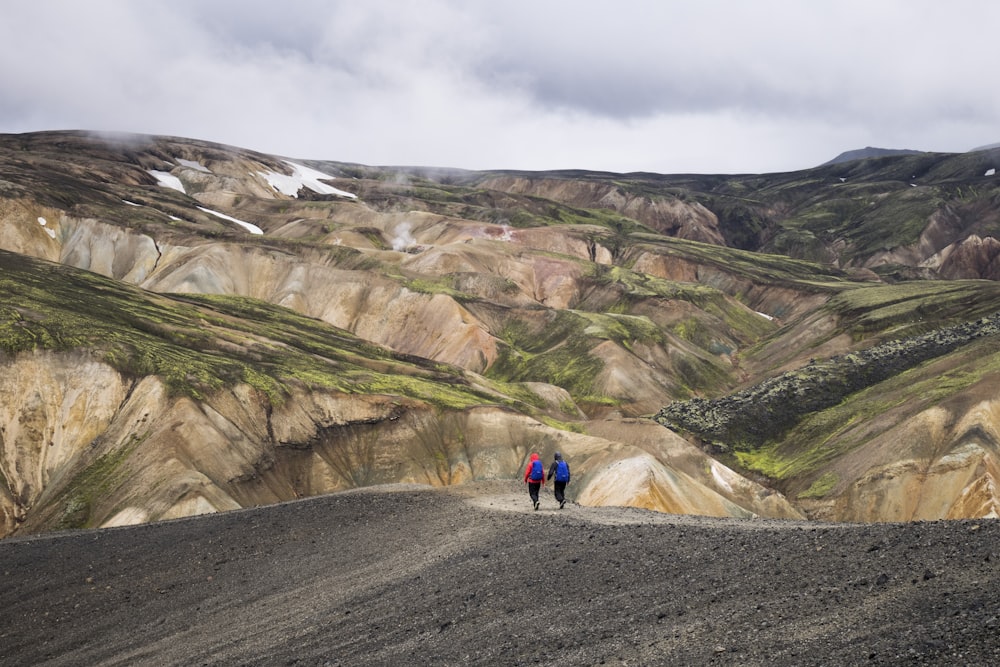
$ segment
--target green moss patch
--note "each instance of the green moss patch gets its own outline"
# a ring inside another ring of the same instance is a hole
[[[895,336],[916,335],[939,327],[989,315],[1000,309],[1000,283],[992,281],[969,280],[965,281],[916,281],[887,285],[874,284],[840,292],[826,306],[859,336],[874,332],[889,333]]]
[[[838,476],[832,473],[826,473],[818,479],[805,491],[798,495],[798,499],[819,499],[825,497],[836,486],[839,481]]]
[[[85,468],[76,474],[70,483],[65,486],[66,494],[57,504],[61,509],[53,527],[60,529],[95,528],[93,521],[94,504],[101,499],[106,498],[116,490],[126,478],[125,462],[138,445],[147,438],[148,434],[133,434],[128,440],[117,448],[102,455]]]
[[[591,322],[585,315],[568,311],[546,311],[544,318],[533,321],[512,319],[506,325],[499,338],[506,343],[498,348],[498,358],[486,374],[489,378],[505,382],[546,382],[566,389],[574,399],[595,394],[594,381],[604,366],[603,361],[591,355],[590,351],[596,343],[586,331]]]

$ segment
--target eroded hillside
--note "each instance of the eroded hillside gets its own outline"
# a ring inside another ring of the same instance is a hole
[[[648,418],[671,402],[725,396],[785,371],[1000,311],[991,282],[935,281],[910,308],[893,313],[884,304],[907,301],[908,283],[885,283],[882,276],[991,277],[987,259],[996,214],[994,181],[976,174],[993,155],[921,157],[921,186],[891,195],[910,157],[832,166],[797,174],[745,177],[676,177],[579,173],[517,174],[382,168],[289,159],[193,140],[146,136],[94,137],[83,133],[43,133],[0,137],[0,279],[4,288],[0,462],[5,532],[130,523],[258,504],[382,482],[448,483],[518,475],[528,451],[563,451],[574,463],[573,496],[581,502],[729,516],[858,516],[859,495],[913,493],[913,485],[884,482],[886,466],[911,461],[913,454],[880,437],[906,425],[913,414],[878,408],[855,417],[855,425],[888,422],[860,438],[881,453],[871,460],[857,443],[849,469],[835,473],[813,466],[792,477],[762,463],[759,452],[779,447],[787,428],[757,443],[757,454],[734,456],[735,445],[679,436]],[[994,511],[991,449],[934,492],[939,516],[981,516]],[[921,404],[931,410],[949,404],[948,424],[976,416],[976,433],[995,433],[992,410],[969,400],[970,383],[946,382]],[[963,438],[940,429],[930,445],[946,452],[963,448]],[[895,241],[884,235],[899,215],[920,232]],[[872,198],[879,213],[850,214],[842,200],[859,207]],[[901,517],[872,503],[863,518]],[[969,347],[961,364],[974,364],[985,349]],[[805,447],[782,455],[793,461],[816,455]],[[819,241],[787,243],[810,230]],[[985,267],[974,275],[957,265]]]

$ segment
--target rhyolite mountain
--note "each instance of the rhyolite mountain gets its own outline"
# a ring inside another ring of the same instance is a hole
[[[1000,180],[1000,150],[892,155],[779,174],[691,175],[489,171],[373,166],[275,156],[202,141],[158,136],[44,132],[0,138],[0,534],[130,524],[259,505],[369,485],[400,482],[441,485],[518,476],[528,453],[562,451],[574,466],[573,500],[585,505],[630,505],[674,513],[867,521],[996,516],[1000,420]]]

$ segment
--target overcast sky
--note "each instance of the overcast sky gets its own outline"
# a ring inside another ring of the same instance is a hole
[[[0,133],[72,129],[166,134],[215,141],[290,157],[338,160],[375,165],[423,165],[480,169],[501,168],[720,173],[771,172],[813,167],[844,151],[867,146],[957,152],[1000,141],[1000,88],[997,84],[1000,3],[995,0],[693,0],[687,1],[475,0],[218,0],[125,1],[0,0]]]

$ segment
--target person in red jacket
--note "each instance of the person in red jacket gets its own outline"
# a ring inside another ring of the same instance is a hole
[[[545,475],[544,466],[538,454],[532,453],[524,474],[524,480],[528,487],[529,495],[533,504],[534,511],[539,509],[539,492],[541,487],[545,482]]]

